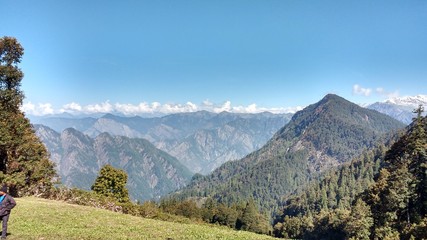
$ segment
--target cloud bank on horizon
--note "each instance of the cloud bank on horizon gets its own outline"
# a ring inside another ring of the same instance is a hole
[[[272,108],[260,107],[255,104],[251,104],[247,106],[233,106],[230,100],[220,104],[213,103],[208,100],[204,100],[201,104],[197,104],[190,102],[183,104],[152,102],[153,103],[142,102],[138,104],[118,103],[111,103],[108,101],[101,103],[85,105],[83,106],[74,102],[66,104],[60,109],[54,109],[51,103],[43,103],[35,104],[31,102],[24,103],[21,109],[23,111],[27,114],[35,116],[42,116],[55,114],[68,113],[76,115],[81,114],[112,113],[118,112],[119,113],[130,116],[139,115],[164,115],[176,113],[195,112],[204,110],[217,113],[223,112],[244,113],[252,113],[269,112],[277,114],[286,113],[294,113],[304,108],[300,106],[294,107],[282,107]]]
[[[117,102],[112,104],[109,100],[101,103],[83,105],[73,102],[63,105],[60,109],[55,109],[51,103],[40,103],[36,104],[31,102],[24,103],[21,110],[30,115],[37,116],[41,116],[65,113],[76,115],[83,114],[114,113],[120,113],[127,116],[148,115],[164,115],[176,113],[195,112],[203,110],[216,113],[224,112],[241,113],[252,113],[270,112],[275,114],[294,113],[303,109],[306,106],[280,107],[261,107],[254,103],[246,106],[239,105],[234,107],[230,99],[220,104],[206,100],[199,104],[189,101],[183,104],[179,103],[142,102],[138,104],[122,103]],[[399,97],[399,91],[390,92],[381,87],[374,88],[367,88],[355,83],[352,88],[352,94],[356,96],[369,97],[374,94],[383,97],[385,101]],[[361,103],[363,106],[367,103]]]

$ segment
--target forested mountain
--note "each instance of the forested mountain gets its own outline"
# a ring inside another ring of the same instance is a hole
[[[316,104],[311,105],[296,113],[288,124],[277,132],[269,142],[259,150],[252,153],[240,160],[225,163],[208,176],[195,176],[187,187],[177,193],[175,197],[184,199],[191,196],[206,197],[211,197],[221,202],[233,203],[253,197],[263,209],[269,211],[275,209],[282,196],[292,192],[331,167],[340,165],[361,154],[364,149],[373,147],[384,134],[405,127],[402,123],[390,117],[369,109],[365,109],[338,96],[329,94]]]
[[[226,161],[238,159],[258,149],[266,143],[278,129],[282,127],[289,121],[291,114],[274,114],[266,112],[257,114],[240,114],[224,112],[218,114],[205,111],[198,112],[173,114],[162,117],[151,118],[115,116],[109,113],[99,118],[90,117],[78,119],[67,117],[35,118],[32,123],[39,123],[50,127],[58,132],[71,127],[76,129],[93,138],[104,132],[117,136],[124,136],[132,138],[144,138],[150,141],[158,148],[177,158],[186,166],[194,172],[205,174],[209,173]]]
[[[58,133],[51,129],[42,125],[35,125],[36,133],[45,144],[51,154],[51,160],[55,162],[57,166],[57,171],[66,186],[75,187],[89,190],[102,166],[109,164],[117,168],[122,169],[128,173],[128,187],[131,198],[142,201],[144,200],[157,199],[162,196],[183,186],[190,180],[192,173],[175,158],[165,152],[158,149],[148,141],[143,139],[130,138],[121,136],[113,136],[107,133],[100,134],[96,138],[92,138],[72,128],[65,129],[62,133]]]
[[[418,108],[416,120],[406,129],[406,133],[397,140],[393,140],[365,153],[339,169],[330,171],[321,181],[313,183],[293,196],[287,199],[283,206],[282,215],[276,220],[275,231],[276,236],[291,238],[316,239],[427,239],[427,233],[427,118],[421,116],[422,108]]]
[[[275,236],[289,238],[302,238],[307,239],[324,237],[326,239],[335,237],[339,239],[344,238],[345,234],[342,230],[338,235],[332,234],[327,237],[323,236],[322,224],[324,224],[324,230],[330,227],[332,233],[332,227],[325,223],[320,222],[329,220],[329,214],[341,214],[340,210],[349,210],[354,202],[360,195],[363,192],[375,183],[374,178],[384,164],[384,157],[386,152],[396,140],[398,133],[393,136],[386,137],[387,140],[372,149],[366,150],[359,156],[344,164],[338,168],[334,168],[329,170],[323,174],[320,180],[313,180],[306,186],[287,196],[283,197],[284,201],[279,204],[280,211],[273,223]],[[337,224],[336,220],[331,218],[332,224]]]

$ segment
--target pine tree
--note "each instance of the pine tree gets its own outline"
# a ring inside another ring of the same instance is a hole
[[[270,229],[269,224],[267,217],[264,216],[258,212],[257,208],[253,199],[250,199],[246,204],[246,206],[243,211],[242,215],[237,221],[237,225],[235,226],[239,229],[258,233],[268,233]]]
[[[422,106],[415,111],[417,115],[406,134],[399,139],[386,154],[385,161],[385,168],[381,170],[380,174],[376,182],[367,193],[366,201],[371,207],[374,219],[374,238],[382,239],[393,237],[398,237],[401,239],[409,239],[414,235],[410,232],[416,232],[420,229],[424,228],[423,224],[423,220],[426,216],[427,210],[426,197],[427,199],[426,182],[426,157],[427,141],[426,137],[427,119],[422,117]]]
[[[0,182],[7,183],[10,187],[10,192],[14,195],[43,194],[49,191],[56,176],[54,165],[49,159],[48,153],[45,147],[35,134],[29,121],[20,109],[23,101],[24,95],[20,88],[23,73],[18,67],[24,52],[22,47],[15,38],[8,37],[4,37],[0,39]]]
[[[424,217],[427,213],[427,133],[426,135],[427,127],[427,123],[425,118],[423,119],[422,115],[424,110],[421,104],[418,109],[414,110],[417,115],[414,120],[414,124],[411,136],[410,137],[409,146],[410,150],[409,157],[412,158],[409,166],[410,170],[414,175],[416,179],[413,185],[417,185],[416,190],[418,194],[415,205],[418,206],[416,211],[418,212],[420,218]]]
[[[239,227],[243,230],[250,231],[256,223],[256,219],[258,211],[257,210],[254,202],[253,199],[250,199],[247,203],[245,208],[240,219],[241,227]]]
[[[359,239],[369,239],[370,235],[370,229],[373,225],[373,221],[372,214],[370,208],[362,199],[358,199],[353,207],[352,207],[350,215],[346,222],[345,229],[348,238]]]
[[[111,197],[122,203],[129,202],[128,189],[127,191],[126,185],[128,176],[123,170],[117,169],[110,165],[106,165],[102,167],[99,174],[91,188],[94,192],[107,197]]]

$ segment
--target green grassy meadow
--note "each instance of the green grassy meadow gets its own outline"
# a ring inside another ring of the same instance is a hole
[[[43,240],[102,239],[167,239],[171,240],[184,239],[188,240],[195,239],[252,239],[256,240],[269,239],[275,239],[270,237],[242,231],[237,231],[224,227],[215,226],[206,224],[191,224],[168,222],[157,220],[142,218],[90,207],[69,204],[62,202],[43,199],[32,197],[16,198],[17,206],[13,209],[9,222],[8,239],[32,239]]]

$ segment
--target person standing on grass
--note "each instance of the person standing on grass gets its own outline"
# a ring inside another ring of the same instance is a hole
[[[12,196],[10,196],[7,192],[7,186],[3,185],[0,190],[0,218],[2,222],[2,230],[1,239],[6,239],[7,235],[7,225],[11,211],[11,209],[15,207],[16,203]]]

